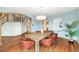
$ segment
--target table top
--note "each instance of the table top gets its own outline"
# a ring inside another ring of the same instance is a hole
[[[43,34],[39,33],[31,33],[26,35],[33,40],[37,41],[38,39],[38,41],[50,35],[52,32],[44,32]]]

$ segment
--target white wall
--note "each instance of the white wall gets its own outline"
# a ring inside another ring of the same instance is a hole
[[[24,26],[24,24],[19,22],[8,22],[2,25],[2,27],[1,31],[2,29],[1,33],[2,31],[1,35],[4,36],[13,36],[18,35],[24,32],[25,31]]]

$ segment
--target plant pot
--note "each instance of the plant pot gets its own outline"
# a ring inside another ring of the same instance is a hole
[[[72,42],[75,40],[70,39],[72,40],[68,40]]]
[[[75,41],[69,41],[69,43],[73,43]]]
[[[72,37],[71,37],[69,41],[71,43],[74,41]]]

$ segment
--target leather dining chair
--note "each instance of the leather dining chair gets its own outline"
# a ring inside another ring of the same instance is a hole
[[[40,45],[49,47],[50,46],[52,45],[52,39],[48,38],[48,39],[43,38],[45,39],[40,40]]]
[[[29,49],[30,49],[35,46],[35,41],[32,40],[28,38],[25,38],[21,39],[21,48],[26,50]]]
[[[40,40],[40,45],[45,46],[50,46],[54,43],[57,42],[57,34],[53,34],[51,35],[47,38],[43,38],[45,39]]]
[[[56,42],[57,40],[57,34],[53,34],[49,37],[53,38],[51,39]]]

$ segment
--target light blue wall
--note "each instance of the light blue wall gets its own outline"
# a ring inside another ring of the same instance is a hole
[[[52,26],[53,19],[58,18],[62,18],[62,19],[64,23],[69,23],[70,24],[73,20],[77,20],[77,12],[78,11],[74,10],[72,11],[71,11],[59,14],[50,16],[48,19],[49,25],[48,29],[51,30],[53,29]]]
[[[54,15],[48,17],[48,30],[52,31],[53,27],[52,29],[53,24],[52,26],[53,19],[58,18],[62,18],[64,23],[71,23],[72,21],[77,19],[78,18],[77,15],[77,10],[73,10],[73,11],[66,12]],[[32,32],[39,31],[40,31],[43,26],[42,27],[42,22],[41,21],[37,21],[34,15],[32,18]]]
[[[33,16],[32,19],[32,32],[39,31],[42,29],[43,25],[42,26],[42,21],[36,20],[36,16]]]
[[[52,28],[53,24],[52,26],[53,20],[53,19],[58,18],[62,18],[64,23],[68,23],[69,25],[72,21],[77,20],[79,20],[79,7],[78,9],[71,11],[59,14],[53,15],[48,18],[49,24],[48,30],[49,29],[50,30],[54,29]],[[78,38],[77,42],[78,40],[79,42],[79,35],[78,35],[77,39]],[[78,28],[79,31],[79,24],[77,28]],[[63,33],[62,32],[62,34],[63,34]]]
[[[52,24],[54,19],[57,18],[62,18],[63,22],[66,23],[71,24],[74,20],[78,20],[79,18],[79,9],[77,10],[75,10],[62,13],[54,15],[48,17],[48,30],[50,31],[54,30],[53,29],[52,25],[53,26]],[[32,25],[33,24],[32,28],[32,32],[39,31],[41,30],[42,26],[42,22],[41,21],[37,21],[34,15],[32,18],[32,23],[33,21]],[[64,32],[60,33],[63,34],[63,33]],[[78,27],[78,29],[79,29],[79,28]],[[63,35],[63,37],[64,37],[64,36]]]

